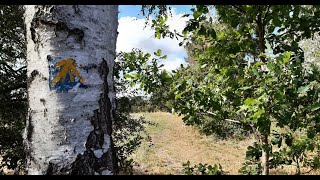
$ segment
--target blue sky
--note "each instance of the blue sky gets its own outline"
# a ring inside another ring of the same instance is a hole
[[[119,8],[119,18],[127,16],[135,17],[139,18],[143,18],[142,14],[140,13],[141,7],[141,5],[120,5]],[[191,12],[190,9],[192,6],[193,5],[173,5],[169,7],[171,7],[175,8],[177,13],[179,14],[184,13],[189,13]],[[140,14],[142,15],[137,15]]]
[[[152,54],[159,49],[161,49],[163,53],[169,57],[164,61],[162,61],[164,68],[170,71],[176,68],[185,63],[186,52],[183,47],[181,47],[178,45],[180,41],[173,39],[168,38],[162,39],[157,39],[153,38],[154,32],[150,27],[144,28],[145,19],[140,12],[142,6],[136,5],[119,5],[119,23],[118,32],[119,32],[117,44],[117,52],[123,51],[128,52],[132,50],[132,48],[138,48],[145,52]],[[186,13],[190,13],[191,5],[176,5],[172,6],[173,11],[173,16],[169,18],[168,23],[170,26],[171,30],[175,29],[181,32],[188,18],[182,18],[181,16]]]

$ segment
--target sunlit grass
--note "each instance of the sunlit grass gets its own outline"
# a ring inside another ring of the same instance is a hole
[[[183,165],[181,165],[189,160],[191,164],[205,163],[212,164],[221,164],[223,170],[229,174],[239,174],[238,171],[241,167],[245,159],[246,148],[254,142],[254,138],[248,137],[241,141],[237,139],[220,140],[210,136],[201,135],[197,129],[191,126],[187,126],[183,124],[181,117],[163,112],[157,112],[153,113],[135,113],[134,116],[139,116],[143,115],[147,120],[157,124],[155,125],[147,125],[147,131],[151,138],[144,141],[136,152],[132,156],[135,162],[134,173],[137,174],[182,174]],[[285,167],[270,170],[270,174],[295,174],[295,166],[287,166]],[[309,173],[310,174],[320,174],[317,170]],[[306,172],[309,170],[302,168],[302,173]]]
[[[159,112],[154,113],[142,113],[138,115],[144,115],[146,119],[157,124],[156,126],[147,126],[147,131],[150,133],[151,141],[143,142],[141,146],[132,157],[139,166],[135,166],[136,174],[181,174],[183,169],[182,164],[189,160],[192,164],[204,163],[213,164],[222,164],[223,170],[231,174],[237,174],[245,157],[245,153],[247,145],[251,144],[253,140],[251,139],[247,139],[243,141],[233,140],[220,140],[202,135],[193,127],[184,125],[180,117],[169,113]]]

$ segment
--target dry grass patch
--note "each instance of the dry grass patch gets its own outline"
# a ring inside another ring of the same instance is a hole
[[[228,140],[219,140],[201,135],[199,133],[193,126],[185,126],[182,121],[181,117],[169,113],[159,112],[155,113],[150,113],[134,114],[135,116],[144,115],[147,121],[148,120],[157,124],[154,126],[148,126],[147,130],[150,134],[151,140],[143,143],[136,153],[131,157],[140,165],[134,167],[137,174],[181,174],[183,169],[182,164],[189,160],[191,164],[205,163],[212,164],[221,164],[224,171],[228,172],[228,174],[237,174],[245,158],[246,147],[252,143],[252,139],[242,141]]]
[[[136,116],[144,116],[147,120],[157,124],[155,125],[148,125],[146,128],[151,138],[150,140],[144,141],[136,152],[131,156],[136,163],[134,167],[134,174],[182,174],[182,164],[189,160],[192,165],[200,163],[215,164],[221,164],[223,170],[229,174],[239,174],[238,171],[241,167],[245,159],[246,148],[254,142],[254,139],[249,137],[245,140],[234,140],[230,139],[226,140],[220,140],[212,137],[208,137],[200,134],[197,129],[191,126],[185,126],[182,121],[181,117],[163,112],[157,112],[153,113],[136,113],[131,115]],[[270,169],[270,174],[277,174],[288,175],[295,174],[295,166],[285,166],[284,168]],[[306,167],[301,169],[302,174],[320,174],[320,171],[309,171]]]

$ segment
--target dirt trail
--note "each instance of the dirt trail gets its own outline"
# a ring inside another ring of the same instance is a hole
[[[159,112],[154,113],[134,114],[135,116],[144,115],[147,120],[157,123],[157,126],[148,126],[147,129],[151,137],[151,142],[144,142],[139,149],[133,156],[133,159],[141,166],[135,166],[135,170],[137,174],[181,174],[183,169],[182,164],[189,160],[191,164],[205,163],[212,164],[222,164],[223,170],[228,172],[228,174],[238,174],[238,171],[244,161],[246,149],[247,145],[251,144],[252,140],[239,141],[227,140],[219,140],[199,134],[199,132],[190,126],[185,126],[182,121],[181,117],[169,113]]]

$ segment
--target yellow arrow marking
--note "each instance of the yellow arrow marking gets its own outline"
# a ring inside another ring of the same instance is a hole
[[[58,73],[56,77],[52,80],[52,86],[56,85],[61,79],[62,85],[63,83],[64,85],[67,74],[69,74],[70,80],[72,82],[74,82],[74,76],[78,77],[80,82],[83,84],[85,84],[83,77],[80,75],[76,68],[76,61],[73,59],[66,59],[61,61],[56,64],[57,67],[61,67],[61,69]]]

